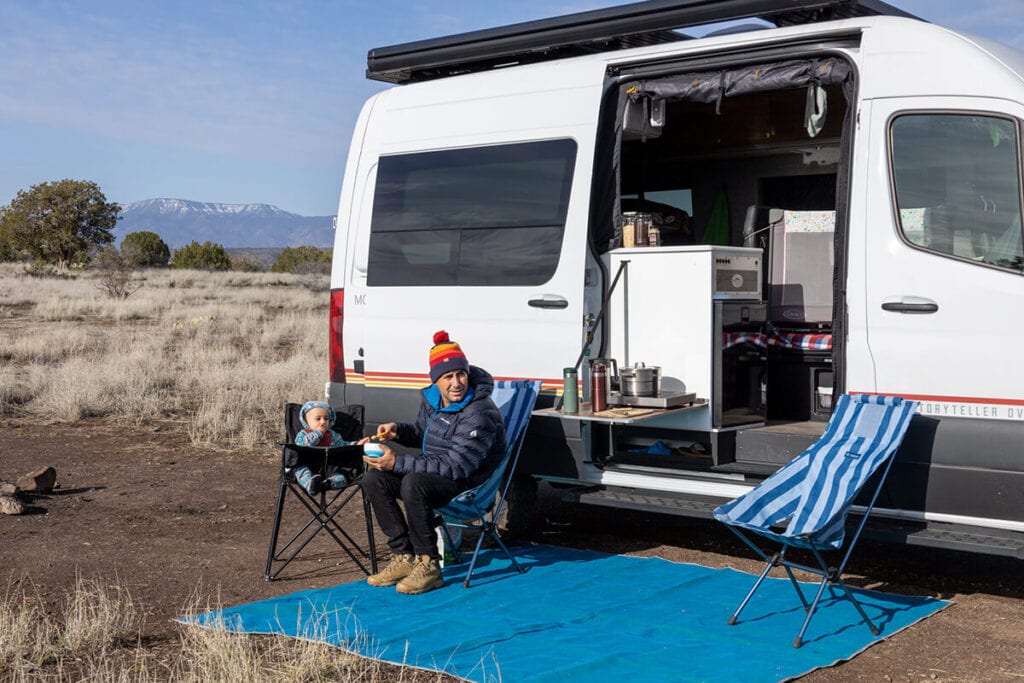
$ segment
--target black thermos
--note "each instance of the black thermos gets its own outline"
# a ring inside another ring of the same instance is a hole
[[[592,413],[596,413],[604,411],[607,407],[607,373],[606,366],[602,363],[598,362],[592,367],[591,386]]]

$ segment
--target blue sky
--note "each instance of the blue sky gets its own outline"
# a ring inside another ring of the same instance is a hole
[[[21,190],[40,182],[70,178],[97,181],[109,200],[125,203],[159,196],[229,203],[268,203],[305,216],[335,213],[350,134],[363,100],[386,86],[364,79],[366,53],[371,48],[625,3],[595,0],[489,2],[485,0],[406,1],[394,0],[202,0],[198,1],[104,0],[0,0],[0,206],[5,205]],[[936,23],[994,38],[1024,51],[1024,4],[1019,0],[889,0],[892,4]]]

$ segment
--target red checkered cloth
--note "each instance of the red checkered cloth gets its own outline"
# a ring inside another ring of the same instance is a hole
[[[727,332],[723,334],[723,348],[727,349],[743,343],[749,343],[763,348],[766,347],[766,335],[761,333],[747,332]]]
[[[777,333],[771,336],[754,332],[729,332],[723,334],[723,348],[727,349],[740,344],[749,343],[762,348],[769,346],[787,349],[810,350],[832,350],[832,334],[782,333]]]
[[[781,333],[778,333],[768,339],[768,344],[779,348],[805,350],[832,350],[832,334]]]

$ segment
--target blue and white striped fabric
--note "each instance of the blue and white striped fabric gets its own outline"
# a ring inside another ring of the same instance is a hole
[[[785,544],[805,548],[842,547],[845,519],[853,500],[871,475],[891,457],[902,441],[917,406],[916,402],[897,397],[866,395],[843,395],[839,399],[823,436],[799,456],[747,493],[715,510],[714,517],[723,523],[747,529]],[[771,527],[785,527],[785,531],[773,531]]]
[[[493,504],[506,469],[519,446],[520,436],[529,420],[541,387],[541,380],[497,380],[490,396],[500,411],[505,427],[507,448],[505,457],[484,483],[462,493],[437,511],[447,518],[458,519],[476,519],[487,513]]]

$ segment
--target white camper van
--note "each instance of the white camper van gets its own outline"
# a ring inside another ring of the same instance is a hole
[[[704,516],[787,462],[822,433],[833,399],[843,392],[907,396],[921,405],[879,500],[870,532],[889,540],[1024,557],[1024,257],[1022,245],[1022,123],[1024,119],[1024,55],[996,43],[940,28],[875,0],[655,0],[370,51],[367,77],[396,84],[367,101],[354,130],[339,206],[332,278],[329,401],[364,407],[367,424],[415,414],[427,376],[427,353],[434,331],[446,328],[474,362],[499,378],[542,378],[541,414],[532,419],[511,515],[529,511],[530,485],[544,479],[580,503]],[[578,368],[581,412],[562,414],[563,368]],[[755,17],[770,22],[691,39],[687,27]],[[592,396],[592,373],[600,365],[606,391]],[[595,397],[613,410],[602,419],[588,412]]]

